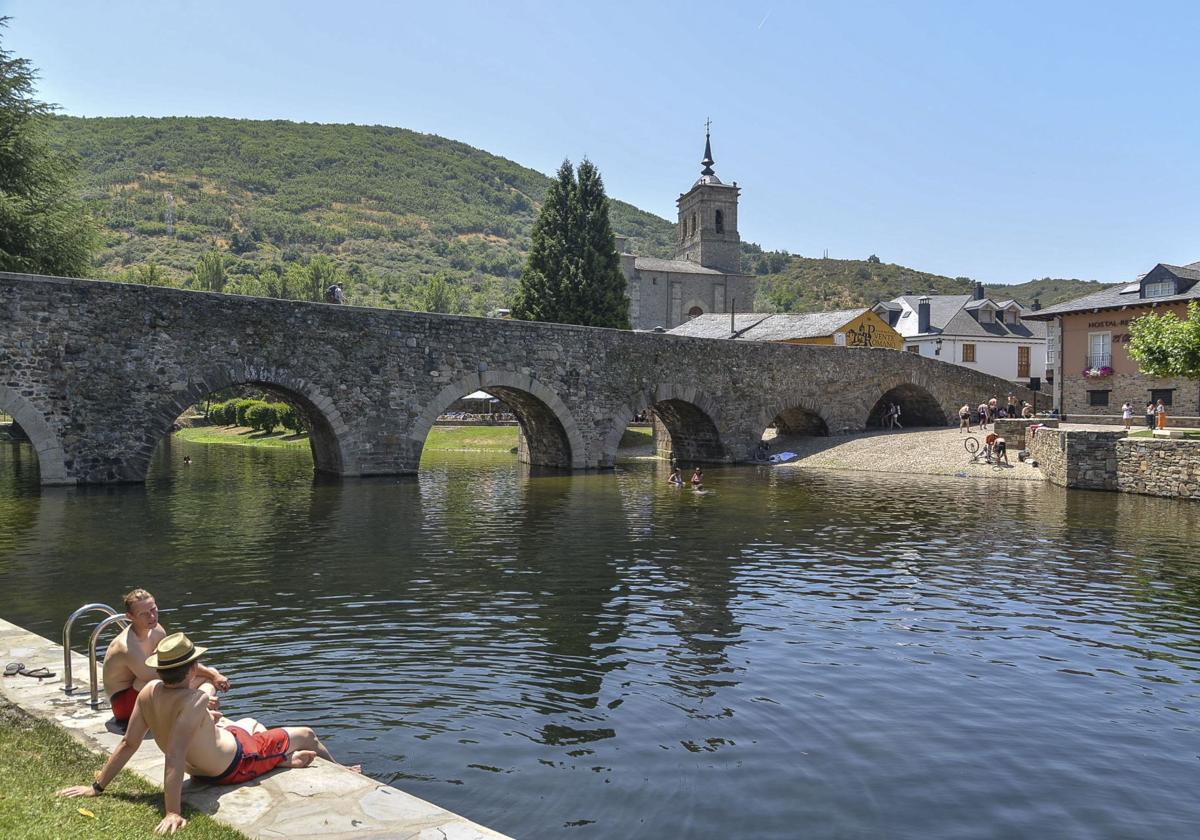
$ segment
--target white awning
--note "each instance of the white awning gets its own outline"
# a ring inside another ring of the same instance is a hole
[[[494,399],[492,395],[482,390],[479,390],[465,396],[461,399],[470,400],[487,400]]]

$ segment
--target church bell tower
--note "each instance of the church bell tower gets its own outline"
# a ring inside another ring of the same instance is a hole
[[[701,176],[688,192],[681,195],[677,201],[678,211],[678,226],[675,259],[688,261],[729,274],[741,275],[741,251],[737,223],[738,198],[740,191],[736,184],[726,185],[715,175],[708,122],[706,126],[706,141]]]

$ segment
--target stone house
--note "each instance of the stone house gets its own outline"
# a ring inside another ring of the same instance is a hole
[[[856,347],[881,347],[899,350],[903,345],[903,337],[869,308],[859,308],[826,312],[773,314],[769,313],[703,314],[667,331],[672,334],[698,337],[794,344],[830,345]]]
[[[1065,415],[1118,415],[1125,400],[1132,402],[1138,420],[1147,401],[1162,399],[1174,415],[1194,416],[1200,414],[1200,382],[1185,379],[1153,377],[1142,373],[1127,351],[1130,323],[1142,314],[1172,312],[1183,318],[1191,300],[1200,300],[1200,261],[1182,267],[1161,263],[1133,282],[1115,285],[1083,297],[1026,315],[1026,321],[1042,321],[1048,325],[1050,366],[1054,371],[1054,400]]]
[[[670,329],[693,317],[708,313],[727,313],[738,308],[752,308],[757,281],[741,273],[741,243],[738,228],[738,199],[740,191],[736,183],[724,184],[714,173],[710,139],[706,133],[706,145],[700,178],[677,200],[678,220],[676,249],[672,260],[640,256],[626,252],[626,237],[617,237],[622,271],[626,278],[631,324],[635,330]]]
[[[875,305],[873,309],[903,337],[906,351],[937,358],[1028,386],[1048,376],[1046,360],[1046,330],[1044,322],[1028,320],[1031,312],[1013,300],[994,300],[986,295],[982,283],[976,282],[972,295],[905,295]]]

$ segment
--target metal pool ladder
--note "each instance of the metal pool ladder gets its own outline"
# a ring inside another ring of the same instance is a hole
[[[97,642],[102,631],[116,622],[128,627],[128,620],[111,607],[101,603],[90,603],[82,606],[71,614],[64,625],[63,636],[64,662],[64,684],[61,690],[70,695],[77,689],[73,682],[70,641],[72,626],[79,617],[90,612],[100,612],[106,615],[94,628],[89,639],[89,647],[90,705],[92,709],[100,709],[99,690],[96,652]]]

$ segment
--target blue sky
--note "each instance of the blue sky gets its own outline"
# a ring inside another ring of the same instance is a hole
[[[742,186],[740,228],[744,239],[806,255],[864,259],[868,254],[923,270],[998,283],[1047,276],[1121,281],[1163,263],[1200,261],[1200,108],[1199,3],[741,2],[737,3],[341,2],[0,0],[0,10],[11,17],[6,46],[41,69],[40,95],[73,115],[206,115],[394,125],[454,138],[548,173],[564,158],[589,157],[599,166],[611,195],[673,220],[675,198],[698,177],[705,118],[711,118],[717,174]]]

